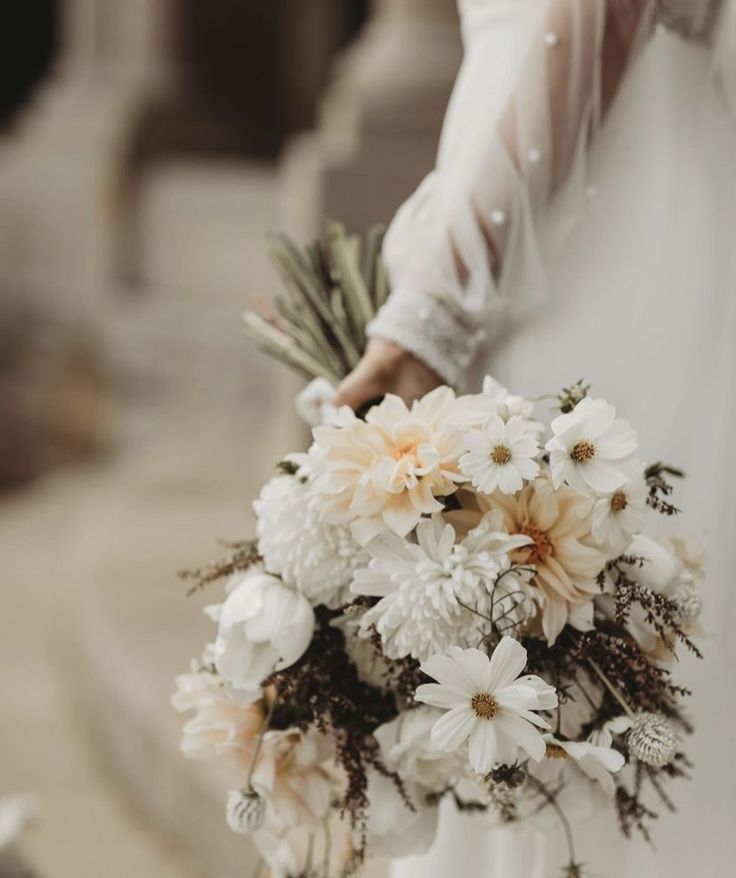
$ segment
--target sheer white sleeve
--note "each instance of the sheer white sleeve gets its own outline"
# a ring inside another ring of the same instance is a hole
[[[585,200],[587,179],[585,158],[602,119],[637,48],[650,32],[658,0],[477,0],[466,0],[466,57],[446,120],[436,168],[398,213],[387,234],[384,254],[392,287],[391,296],[369,328],[369,334],[389,339],[415,354],[450,384],[458,385],[477,348],[496,303],[527,307],[544,292],[544,264],[540,242],[540,227],[553,204],[557,234],[570,224]],[[471,19],[476,11],[483,11],[485,19]]]

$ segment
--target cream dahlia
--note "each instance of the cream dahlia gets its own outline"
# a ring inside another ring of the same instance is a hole
[[[403,538],[416,526],[422,515],[438,511],[443,507],[436,497],[452,494],[464,479],[459,471],[458,460],[464,449],[462,428],[447,419],[455,399],[453,391],[446,387],[439,387],[409,407],[398,397],[389,394],[381,404],[370,409],[365,422],[352,415],[342,427],[319,427],[314,430],[315,448],[314,465],[318,472],[314,485],[315,491],[321,495],[324,520],[334,524],[349,524],[354,537],[363,545],[387,528]]]
[[[281,827],[315,826],[328,812],[333,792],[334,780],[326,767],[331,751],[324,738],[313,732],[307,733],[295,728],[283,731],[277,730],[265,732],[259,755],[251,779],[253,789],[265,798],[267,805],[269,818]]]
[[[209,762],[222,761],[249,769],[257,740],[263,728],[265,717],[260,701],[249,701],[233,690],[215,673],[194,670],[190,673],[179,675],[176,679],[176,690],[171,699],[172,706],[179,712],[194,711],[195,715],[183,726],[181,741],[181,751],[187,758],[194,758]]]
[[[515,551],[512,557],[517,563],[533,565],[537,571],[531,584],[537,588],[536,596],[542,610],[542,630],[551,645],[568,622],[578,627],[588,627],[592,619],[592,600],[599,590],[595,579],[606,564],[606,555],[590,544],[590,499],[564,486],[555,491],[549,479],[542,477],[526,486],[519,495],[508,496],[497,493],[486,501],[504,511],[506,531],[529,537],[532,543]]]

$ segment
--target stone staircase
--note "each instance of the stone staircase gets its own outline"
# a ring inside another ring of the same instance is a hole
[[[8,722],[0,725],[6,791],[36,793],[43,807],[37,824],[24,840],[23,851],[42,878],[250,878],[256,859],[247,841],[228,832],[223,817],[225,782],[202,765],[183,760],[177,747],[182,719],[168,707],[175,673],[185,670],[212,630],[200,607],[218,598],[218,591],[189,598],[175,571],[218,555],[218,539],[237,539],[252,532],[250,503],[282,454],[304,444],[305,434],[291,411],[297,381],[246,344],[237,319],[251,292],[268,292],[276,282],[265,257],[264,233],[275,225],[274,175],[266,168],[174,165],[157,169],[140,207],[146,242],[141,290],[117,291],[103,330],[119,388],[116,428],[110,452],[85,467],[51,477],[0,505],[3,606],[0,679]],[[384,869],[376,863],[365,874],[377,878]]]

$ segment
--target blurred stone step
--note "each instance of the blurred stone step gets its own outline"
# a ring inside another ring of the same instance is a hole
[[[204,301],[214,308],[244,308],[253,294],[265,292],[259,286],[267,278],[277,281],[269,266],[266,234],[277,228],[276,171],[273,165],[239,161],[218,161],[210,159],[206,162],[177,160],[155,162],[148,165],[138,183],[136,262],[139,284],[145,289],[169,290],[178,299],[190,299],[200,305]]]
[[[0,619],[0,689],[3,705],[0,739],[3,794],[31,794],[38,802],[38,815],[18,842],[18,852],[37,878],[202,878],[182,849],[154,828],[121,792],[120,784],[112,782],[91,743],[86,717],[80,707],[78,666],[70,661],[70,648],[77,636],[69,621],[79,575],[77,548],[95,504],[95,471],[88,477],[79,470],[40,482],[34,488],[5,500],[0,508],[0,551],[3,561],[0,589],[3,610]],[[106,703],[103,710],[116,716],[116,704]]]
[[[233,429],[216,431],[218,441],[205,441],[205,431],[190,436],[183,447],[150,449],[146,458],[110,479],[100,502],[107,513],[86,533],[78,618],[79,669],[86,714],[102,758],[121,789],[135,803],[150,825],[179,845],[187,845],[204,878],[249,878],[257,860],[248,840],[232,834],[225,825],[223,807],[228,783],[215,769],[182,758],[178,748],[182,719],[168,705],[175,674],[183,671],[212,634],[211,624],[200,611],[202,606],[220,599],[220,588],[186,599],[184,586],[174,575],[183,566],[199,564],[218,555],[217,538],[235,539],[252,534],[250,502],[272,470],[272,461],[291,445],[290,432],[264,414],[264,425],[256,446],[249,447]],[[381,864],[373,864],[365,871],[365,878],[381,878],[385,873]],[[233,475],[240,460],[248,460],[248,468]],[[272,410],[278,414],[281,404],[274,398]]]

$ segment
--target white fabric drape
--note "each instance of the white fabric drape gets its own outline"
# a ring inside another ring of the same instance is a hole
[[[451,384],[459,384],[488,329],[494,327],[493,310],[500,307],[519,313],[543,299],[546,289],[546,268],[564,239],[585,212],[588,189],[587,157],[622,79],[651,33],[661,4],[655,0],[466,0],[461,4],[466,55],[450,107],[435,169],[399,211],[387,234],[384,254],[394,291],[370,329],[370,334],[393,340],[422,359]],[[458,111],[465,115],[462,129],[452,123]],[[689,0],[692,11],[705,0]],[[473,104],[472,116],[464,109]]]
[[[545,43],[549,0],[465,0],[462,5],[466,56],[444,127],[436,170],[395,219],[386,251],[394,282],[394,295],[376,327],[418,354],[430,349],[446,379],[459,378],[478,343],[472,334],[484,328],[498,329],[491,349],[477,365],[520,393],[534,395],[552,391],[583,376],[641,431],[643,458],[671,461],[689,474],[675,498],[685,513],[666,528],[708,537],[710,562],[704,600],[705,662],[683,656],[676,673],[694,691],[691,706],[697,734],[686,745],[694,763],[694,782],[672,785],[678,813],[670,816],[664,807],[653,831],[656,853],[640,839],[621,839],[612,813],[578,829],[579,856],[594,875],[634,878],[676,878],[730,874],[733,869],[732,826],[736,809],[731,732],[736,725],[736,690],[730,682],[736,663],[736,600],[732,582],[736,559],[736,471],[732,449],[736,426],[736,170],[736,118],[713,84],[725,68],[705,44],[640,24],[626,54],[626,76],[598,131],[595,119],[604,103],[601,69],[583,102],[578,131],[593,129],[593,138],[554,135],[547,108],[560,102],[541,101],[551,143],[575,143],[579,152],[562,151],[560,161],[571,163],[571,180],[562,183],[548,170],[559,166],[549,158],[541,170],[548,185],[532,186],[506,150],[496,153],[500,121],[516,94],[549,94],[549,70],[536,78],[536,90],[520,84],[533,70],[530,60],[565,46]],[[392,863],[392,878],[444,878],[458,870],[466,878],[540,878],[556,874],[564,862],[564,847],[553,837],[543,857],[530,836],[494,831],[480,819],[459,817],[449,805],[444,806],[437,845],[427,856]],[[498,193],[508,192],[508,237],[497,236],[498,263],[493,265],[469,201],[480,192],[494,194],[481,205],[493,212]],[[448,231],[463,228],[455,247],[473,265],[464,283],[448,241]],[[603,53],[599,17],[592,32]],[[529,119],[521,131],[535,131]],[[463,226],[447,220],[461,215]]]

